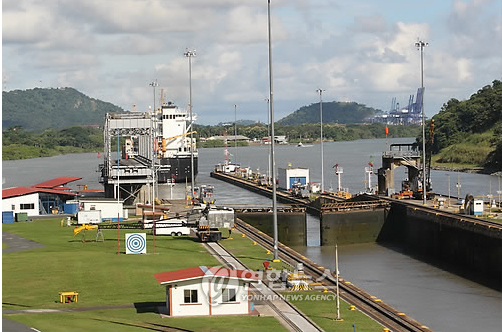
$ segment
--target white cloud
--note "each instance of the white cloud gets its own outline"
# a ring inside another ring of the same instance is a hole
[[[7,89],[31,89],[42,80],[45,85],[70,85],[93,97],[102,98],[128,109],[135,102],[142,111],[152,104],[152,89],[147,85],[156,78],[169,98],[181,106],[186,106],[188,99],[188,63],[183,54],[186,47],[198,49],[192,68],[194,103],[202,123],[219,122],[232,110],[228,105],[239,104],[243,115],[260,117],[251,110],[265,108],[263,100],[268,94],[268,43],[266,1],[202,0],[173,1],[151,0],[91,0],[79,1],[5,0],[3,4],[3,71],[8,77]],[[392,97],[407,99],[420,86],[420,54],[413,44],[419,37],[431,45],[425,49],[425,83],[427,90],[428,112],[434,113],[450,98],[464,98],[502,75],[501,40],[501,6],[498,0],[452,0],[450,5],[432,5],[420,15],[412,15],[408,6],[364,1],[353,3],[330,0],[273,0],[272,5],[274,95],[279,113],[285,115],[296,109],[287,109],[317,101],[316,88],[326,89],[326,98],[348,99],[386,110]]]

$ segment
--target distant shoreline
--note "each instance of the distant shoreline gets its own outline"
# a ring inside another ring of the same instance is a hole
[[[502,171],[492,172],[494,171],[487,170],[481,167],[466,167],[458,166],[460,167],[444,166],[440,166],[436,165],[431,167],[432,169],[440,171],[458,172],[467,173],[482,174],[486,174],[496,176],[502,176]]]

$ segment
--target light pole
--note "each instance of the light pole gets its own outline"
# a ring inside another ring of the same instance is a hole
[[[158,86],[157,79],[155,81],[150,83],[149,85],[152,87],[153,87],[153,102],[154,100],[153,106],[154,104],[153,113],[157,112],[156,111],[156,102],[155,104],[156,95],[155,88]]]
[[[274,261],[279,261],[278,252],[278,236],[277,213],[277,194],[276,181],[275,158],[275,136],[274,119],[273,96],[273,82],[272,59],[271,32],[271,21],[270,0],[268,0],[268,12],[267,10],[268,17],[268,44],[269,66],[269,82],[270,94],[269,98],[270,106],[270,116],[271,138],[271,157],[272,171],[273,207],[273,219],[274,241]]]
[[[415,46],[420,50],[421,60],[421,83],[422,97],[421,101],[422,121],[422,127],[423,151],[422,155],[423,161],[423,181],[422,185],[423,199],[423,204],[426,205],[426,194],[427,190],[426,185],[426,153],[425,149],[426,145],[425,140],[425,121],[424,100],[423,102],[424,96],[424,81],[423,58],[423,51],[424,47],[428,46],[428,42],[420,41],[420,40],[415,43]]]
[[[321,131],[320,135],[321,143],[321,189],[321,194],[324,193],[324,162],[323,141],[323,130],[322,109],[322,91],[326,91],[319,88],[315,91],[319,93],[320,99],[319,107],[320,109],[320,126]]]
[[[236,156],[237,148],[237,112],[237,106],[238,105],[234,104],[234,146],[235,151],[234,153],[235,155],[234,160],[236,164],[237,162]]]
[[[193,124],[192,101],[192,90],[191,73],[191,69],[192,57],[196,56],[196,50],[190,50],[187,48],[184,54],[188,59],[189,67],[189,103],[190,125],[190,143],[191,165],[191,197],[193,200],[194,196],[195,183],[194,174],[194,167],[193,146],[193,127],[192,129]]]
[[[267,122],[268,120],[267,127],[267,133],[269,140],[270,138],[270,119],[269,102],[270,102],[269,98],[265,98],[265,100],[267,103]],[[271,162],[271,158],[270,151],[269,149],[268,157],[267,176],[267,184],[271,183],[270,182],[270,176]]]
[[[498,179],[498,192],[497,190],[498,197],[499,209],[502,205],[501,204],[501,193],[502,195],[501,186],[501,177],[499,174]]]
[[[448,180],[448,207],[450,207],[451,190],[450,183],[450,174],[447,174]]]
[[[156,110],[155,98],[156,96],[155,89],[158,85],[157,80],[154,81],[149,84],[153,89],[153,96],[154,106],[153,111],[151,116],[152,118],[151,132],[152,134],[152,201],[153,215],[153,219],[155,219],[155,165],[155,131],[156,122],[155,124]],[[153,221],[155,224],[155,220]]]

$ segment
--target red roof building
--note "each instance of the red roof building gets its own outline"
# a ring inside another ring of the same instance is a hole
[[[63,210],[63,206],[66,200],[74,198],[78,193],[72,192],[70,188],[63,186],[68,183],[82,179],[81,177],[59,177],[33,186],[8,188],[2,190],[2,211],[11,211],[17,214],[26,212],[28,216],[35,216],[41,214],[45,214],[58,213]]]
[[[180,270],[163,272],[154,275],[157,281],[161,285],[166,286],[166,308],[169,316],[234,315],[251,314],[250,283],[260,283],[260,277],[256,272],[247,270],[236,270],[218,267],[199,266]]]

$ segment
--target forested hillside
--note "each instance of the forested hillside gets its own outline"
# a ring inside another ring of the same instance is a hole
[[[432,150],[433,154],[438,154],[437,162],[448,163],[459,163],[483,166],[489,170],[498,171],[502,170],[502,81],[495,80],[492,85],[485,86],[467,100],[461,101],[452,98],[443,106],[440,112],[433,117],[435,126],[434,139]]]
[[[27,131],[20,127],[12,127],[2,132],[2,160],[8,160],[25,159],[51,156],[68,153],[78,153],[96,151],[103,151],[103,132],[101,129],[92,127],[81,127],[76,126],[60,130],[56,129],[48,129],[41,132]]]
[[[322,102],[323,119],[323,123],[337,123],[341,124],[356,123],[362,123],[367,118],[377,113],[375,109],[364,105],[353,102]],[[319,102],[308,106],[304,106],[293,113],[276,122],[279,125],[296,125],[320,123],[320,113]]]
[[[102,125],[104,122],[105,114],[111,112],[117,113],[123,111],[123,109],[107,102],[91,98],[72,88],[43,89],[39,88],[28,90],[16,90],[2,93],[2,124],[3,130],[16,126],[20,126],[29,130],[40,130],[50,128],[65,128],[73,126],[90,125]]]
[[[323,124],[323,136],[325,140],[342,141],[360,139],[385,138],[385,124],[377,123],[368,125],[352,124],[343,125],[337,124]],[[293,126],[275,125],[275,135],[282,135],[286,136],[289,142],[299,142],[300,138],[304,142],[314,142],[320,139],[320,124],[303,124],[301,125]],[[219,135],[224,135],[225,131],[229,135],[234,135],[234,125],[207,126],[195,125],[198,137],[209,137]],[[267,125],[260,123],[247,126],[237,126],[237,134],[246,136],[248,138],[261,140],[262,137],[268,136],[268,132]],[[388,125],[389,131],[388,137],[416,137],[420,131],[420,126],[410,126]]]

